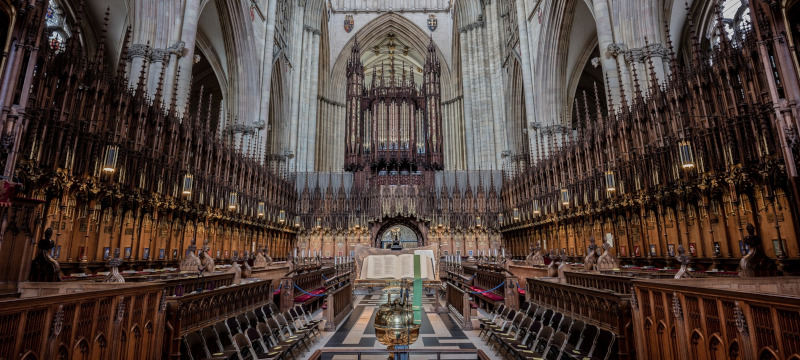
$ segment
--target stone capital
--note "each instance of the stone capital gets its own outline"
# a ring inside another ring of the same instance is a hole
[[[134,44],[129,47],[127,61],[132,61],[136,58],[141,58],[145,57],[148,51],[148,46],[144,44]]]

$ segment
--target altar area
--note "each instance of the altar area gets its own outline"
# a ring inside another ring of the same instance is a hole
[[[434,295],[425,294],[422,299],[423,312],[419,337],[415,343],[410,346],[410,350],[439,350],[456,352],[444,352],[440,355],[440,359],[476,359],[476,350],[482,350],[487,354],[494,354],[484,341],[479,340],[479,330],[462,331],[461,327],[446,313],[437,313],[435,309],[438,301]],[[387,295],[376,293],[372,295],[355,295],[354,310],[347,320],[339,326],[336,331],[323,332],[324,340],[316,343],[309,354],[313,354],[316,350],[357,351],[383,351],[378,354],[362,353],[360,359],[367,360],[383,360],[387,359],[386,346],[377,341],[375,334],[374,321],[380,305],[387,302]],[[320,358],[334,360],[355,360],[359,358],[356,353],[330,355],[323,352]],[[412,352],[410,356],[410,360],[437,359],[437,353],[416,354]],[[461,354],[457,351],[467,351]]]
[[[439,268],[440,250],[437,245],[433,245],[408,249],[398,250],[394,250],[380,249],[361,245],[357,245],[354,250],[355,275],[354,286],[354,293],[358,295],[372,295],[380,292],[383,288],[398,283],[398,279],[379,279],[369,278],[365,270],[365,261],[368,257],[373,256],[417,254],[424,254],[431,257],[433,273],[431,277],[422,280],[423,294],[430,295],[434,299],[433,310],[437,312],[444,312],[446,311],[439,298],[438,292],[442,287]]]

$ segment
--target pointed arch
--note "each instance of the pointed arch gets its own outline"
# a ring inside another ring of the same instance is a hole
[[[349,50],[357,38],[362,49],[366,49],[383,39],[385,35],[391,32],[404,44],[409,46],[411,51],[421,56],[427,53],[427,49],[430,39],[423,29],[401,15],[394,13],[386,13],[374,19],[362,27],[343,47],[346,51],[341,51],[333,65],[326,94],[332,99],[341,102],[345,102],[346,88],[346,65],[350,54]],[[453,92],[451,72],[447,65],[443,52],[436,45],[436,53],[442,66],[441,84],[442,90],[442,99],[449,99],[453,97]]]
[[[708,358],[712,360],[722,360],[726,359],[726,351],[724,343],[719,333],[714,333],[709,337],[708,344]]]

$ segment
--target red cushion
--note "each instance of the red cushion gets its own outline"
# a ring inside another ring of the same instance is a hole
[[[504,297],[501,296],[491,292],[483,292],[487,290],[474,286],[472,286],[471,289],[473,292],[480,293],[479,295],[482,295],[488,298],[493,301],[504,301]]]
[[[478,308],[478,306],[475,302],[471,301],[470,304],[471,308]]]
[[[526,290],[518,289],[518,293],[522,295],[525,295],[526,292],[524,291]]]
[[[504,297],[498,295],[490,292],[485,293],[483,295],[487,297],[493,301],[503,301],[504,299]]]

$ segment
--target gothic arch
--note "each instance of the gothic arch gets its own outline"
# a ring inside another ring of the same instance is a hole
[[[719,333],[713,333],[709,338],[708,344],[708,349],[709,359],[716,360],[722,360],[726,358],[725,354],[726,354],[724,342],[720,337]]]
[[[515,51],[511,51],[514,55],[511,60],[509,81],[507,81],[507,88],[506,93],[511,96],[506,97],[507,125],[509,137],[509,147],[514,155],[530,154],[528,134],[527,129],[526,112],[531,110],[525,108],[523,81],[522,83],[523,74],[521,64]]]
[[[379,241],[383,234],[390,229],[395,226],[404,226],[409,228],[416,233],[418,241],[418,246],[423,246],[427,245],[427,240],[422,231],[420,227],[415,221],[407,219],[392,219],[387,221],[382,225],[373,233],[373,237],[372,242],[376,248],[380,248]]]
[[[357,39],[362,49],[367,49],[374,43],[381,41],[388,33],[393,32],[402,43],[408,45],[414,53],[423,56],[427,53],[427,49],[430,39],[424,30],[401,15],[391,12],[380,16],[363,26],[344,46],[333,65],[326,93],[334,100],[341,102],[345,102],[346,66],[354,40]],[[442,52],[437,46],[436,53],[442,66],[441,82],[442,94],[442,99],[451,99],[453,95],[452,77]]]

